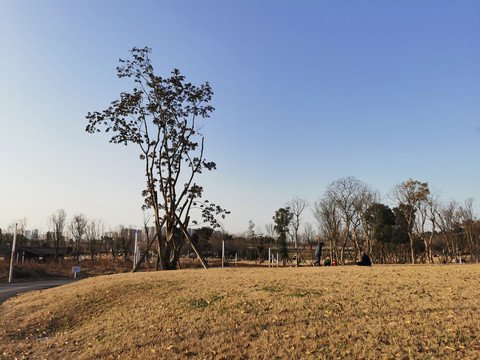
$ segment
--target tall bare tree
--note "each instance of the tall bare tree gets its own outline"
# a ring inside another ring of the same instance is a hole
[[[350,238],[354,244],[356,257],[358,257],[360,251],[356,232],[352,235],[352,230],[356,230],[359,224],[355,205],[360,194],[363,183],[354,177],[347,177],[336,180],[328,186],[326,194],[335,204],[335,206],[343,222],[344,228],[343,239],[342,243],[340,261],[344,263],[344,254],[348,239]]]
[[[68,226],[68,228],[75,242],[75,249],[74,251],[76,256],[80,255],[80,244],[86,232],[88,222],[84,214],[78,214],[73,217]]]
[[[341,228],[341,221],[338,209],[335,200],[330,195],[332,194],[327,192],[324,196],[314,203],[313,208],[313,214],[319,229],[325,239],[329,241],[330,255],[331,258],[339,258],[338,253],[338,242],[340,238]],[[343,258],[339,261],[343,264]]]
[[[93,219],[88,222],[86,229],[86,237],[88,244],[89,250],[91,255],[91,259],[93,262],[95,252],[97,252],[99,248],[99,244],[104,232],[104,224],[102,220],[98,219]]]
[[[456,260],[458,245],[458,233],[454,230],[460,222],[459,215],[459,205],[455,200],[451,200],[448,204],[440,206],[436,208],[437,213],[436,216],[436,223],[443,238],[444,238],[446,246],[445,251],[445,256],[447,261]]]
[[[63,239],[63,234],[66,224],[66,213],[62,208],[55,213],[50,216],[48,221],[49,227],[53,236],[53,240],[55,249],[55,257],[54,261],[57,262],[59,261],[59,250],[60,244]]]
[[[204,189],[193,180],[205,170],[212,170],[216,167],[215,163],[204,160],[204,139],[200,131],[198,120],[202,118],[208,118],[214,109],[210,104],[213,93],[208,83],[197,86],[187,82],[178,69],[174,69],[168,79],[155,75],[149,56],[151,52],[150,48],[131,49],[132,59],[121,60],[117,72],[119,78],[132,78],[136,87],[130,92],[122,92],[119,100],[115,100],[109,108],[101,112],[88,113],[87,118],[89,122],[86,131],[90,133],[100,132],[100,128],[113,132],[110,142],[124,144],[135,143],[140,149],[140,159],[144,161],[147,186],[143,192],[145,207],[153,209],[156,231],[156,236],[150,241],[157,239],[158,250],[161,269],[174,269],[177,265],[181,249],[186,240],[191,241],[187,228],[193,221],[190,213],[192,208],[198,208],[204,221],[216,226],[215,215],[224,216],[227,212],[219,206],[207,201],[200,202]],[[161,238],[161,231],[165,226],[165,236]]]
[[[372,228],[369,226],[368,211],[371,206],[379,201],[379,197],[378,191],[374,190],[368,185],[364,183],[358,183],[358,195],[354,197],[354,206],[357,213],[358,220],[361,224],[363,229],[363,233],[365,240],[365,247],[364,251],[370,256],[372,251],[373,243],[373,237]]]
[[[417,205],[417,210],[413,225],[415,231],[419,238],[424,242],[425,250],[425,257],[427,263],[434,263],[432,248],[432,244],[435,233],[437,222],[436,216],[437,218],[438,209],[437,211],[438,203],[437,198],[430,194],[429,194],[424,201],[420,201]]]
[[[414,226],[415,218],[415,214],[420,204],[425,201],[430,193],[427,182],[423,183],[417,180],[408,179],[408,180],[396,185],[390,195],[393,200],[397,202],[398,208],[403,214],[406,220],[408,227],[408,234],[410,241],[410,252],[412,265],[415,263],[414,241],[415,235]]]
[[[459,207],[459,214],[460,218],[468,245],[468,249],[472,259],[476,262],[478,262],[479,248],[479,241],[477,232],[477,228],[475,225],[475,217],[473,207],[473,198],[468,198],[463,205]]]
[[[292,214],[292,218],[291,225],[293,229],[293,234],[295,247],[296,257],[296,265],[299,266],[299,257],[298,246],[299,230],[301,222],[301,216],[308,204],[307,200],[297,197],[293,198],[287,205],[290,209],[290,213]]]

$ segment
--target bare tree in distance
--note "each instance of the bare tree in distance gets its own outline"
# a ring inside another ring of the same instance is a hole
[[[13,233],[15,230],[15,226],[17,229],[17,235],[21,235],[24,236],[26,228],[27,220],[27,219],[28,218],[24,217],[14,221],[13,223],[9,224],[7,228],[10,233]]]
[[[464,204],[459,207],[459,217],[464,231],[468,246],[472,258],[478,263],[479,253],[479,237],[478,230],[475,224],[476,221],[474,213],[473,206],[474,198],[469,198],[465,200]]]
[[[314,231],[313,227],[311,223],[308,222],[304,224],[304,231],[303,236],[304,234],[304,240],[307,244],[312,245],[313,243],[315,234]]]
[[[63,239],[63,234],[66,224],[66,213],[63,209],[59,209],[49,217],[48,225],[53,235],[53,238],[55,250],[55,257],[54,261],[57,262],[59,261],[59,250],[60,244]]]
[[[102,238],[104,231],[104,224],[102,220],[98,219],[93,219],[88,222],[86,229],[86,237],[88,244],[89,250],[91,255],[91,259],[93,262],[95,252],[98,251],[100,239]]]
[[[408,179],[408,180],[396,185],[390,195],[391,199],[397,202],[398,208],[403,214],[407,223],[408,229],[408,236],[410,241],[411,263],[415,264],[415,255],[413,243],[415,235],[414,230],[415,214],[420,203],[427,200],[427,198],[430,193],[427,182],[423,183],[417,180]]]
[[[84,214],[77,214],[79,215],[74,215],[69,224],[68,228],[75,242],[75,248],[74,252],[76,256],[80,255],[80,243],[85,235],[88,222]]]
[[[299,263],[298,240],[299,235],[298,232],[301,222],[301,216],[308,204],[307,200],[297,197],[296,197],[289,202],[288,201],[287,207],[290,208],[290,213],[292,214],[292,218],[291,225],[293,229],[293,234],[295,247],[296,257],[296,264],[298,267]]]
[[[275,238],[275,233],[276,235],[275,229],[275,225],[270,223],[265,225],[265,229],[268,237],[273,238]]]
[[[355,206],[364,183],[352,176],[336,180],[329,185],[326,192],[326,196],[331,199],[334,203],[339,215],[342,219],[344,227],[343,240],[341,246],[340,260],[343,265],[344,259],[344,254],[349,237],[354,243],[356,252],[355,253],[358,258],[359,254],[359,246],[355,232],[352,237],[352,230],[356,230],[359,224],[358,221],[356,208]]]
[[[330,257],[340,259],[340,263],[344,262],[338,255],[338,242],[340,237],[341,227],[341,221],[338,209],[337,208],[334,199],[329,196],[329,192],[314,203],[312,211],[320,233],[323,234],[324,239],[328,240],[330,249]]]
[[[372,189],[369,185],[360,182],[358,189],[358,194],[354,200],[354,206],[357,213],[357,216],[362,225],[364,237],[365,237],[365,247],[364,252],[370,257],[373,245],[373,235],[370,227],[368,223],[368,210],[371,206],[379,201],[380,196],[377,190]]]
[[[424,242],[425,250],[425,256],[426,262],[433,264],[434,261],[432,248],[433,246],[433,240],[435,233],[437,223],[438,205],[438,198],[432,194],[429,194],[424,201],[420,201],[417,205],[417,210],[413,225],[418,237]]]
[[[186,240],[189,242],[206,269],[206,264],[192,243],[187,228],[197,222],[191,219],[191,210],[197,207],[204,222],[210,223],[213,227],[217,226],[215,215],[224,217],[228,212],[208,200],[202,201],[203,187],[195,182],[195,178],[205,170],[212,170],[216,167],[215,163],[204,160],[204,141],[198,121],[202,118],[209,118],[214,109],[209,103],[212,98],[213,92],[208,82],[199,86],[188,83],[178,69],[174,69],[168,79],[155,75],[149,56],[152,50],[148,48],[133,48],[131,51],[132,59],[120,60],[120,65],[117,69],[118,78],[132,78],[135,86],[131,92],[121,92],[119,100],[115,100],[109,108],[101,112],[88,113],[87,118],[89,122],[86,131],[90,133],[100,132],[102,127],[106,132],[113,132],[110,142],[122,144],[136,144],[140,150],[140,159],[144,162],[147,185],[143,193],[145,203],[144,208],[153,209],[156,233],[148,245],[147,250],[156,238],[161,270],[176,269],[181,249]],[[162,227],[165,227],[165,237],[161,236]],[[138,270],[139,262],[133,271]]]
[[[458,242],[458,233],[454,230],[460,222],[459,211],[459,204],[454,200],[452,200],[445,205],[439,205],[436,209],[437,213],[436,216],[436,223],[443,238],[444,238],[446,246],[445,253],[445,261],[457,260]]]

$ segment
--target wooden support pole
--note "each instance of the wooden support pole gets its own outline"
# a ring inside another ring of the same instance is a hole
[[[161,224],[160,228],[158,229],[157,230],[154,237],[153,238],[149,243],[143,255],[142,255],[140,259],[135,266],[132,271],[132,273],[136,272],[139,268],[141,264],[145,259],[147,255],[150,248],[156,239],[159,238],[159,232],[161,232],[161,230],[166,220],[167,219],[163,218]],[[162,254],[158,254],[159,257]]]
[[[190,235],[184,225],[180,219],[177,214],[175,214],[177,221],[177,222],[191,246],[194,251],[199,259],[202,265],[205,269],[208,269],[208,266],[206,262],[196,248],[192,240]]]

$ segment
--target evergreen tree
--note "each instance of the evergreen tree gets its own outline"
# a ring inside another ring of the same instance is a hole
[[[293,218],[293,214],[290,211],[290,207],[285,208],[281,208],[276,211],[273,219],[275,224],[274,228],[278,236],[277,241],[277,245],[279,249],[279,254],[283,262],[284,267],[288,258],[288,250],[286,241],[288,232],[288,229]]]

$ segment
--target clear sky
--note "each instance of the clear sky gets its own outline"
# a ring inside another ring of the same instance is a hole
[[[136,147],[109,144],[105,136],[86,134],[86,112],[105,109],[122,91],[131,89],[131,83],[116,78],[118,59],[127,57],[132,46],[153,48],[152,60],[158,74],[167,75],[175,66],[196,85],[208,81],[213,86],[215,113],[205,124],[206,156],[217,163],[218,170],[202,176],[206,197],[233,212],[223,223],[229,233],[246,231],[250,218],[259,227],[272,222],[273,212],[297,195],[313,202],[321,196],[330,182],[351,175],[371,185],[385,195],[397,184],[409,178],[425,181],[441,194],[441,200],[476,198],[475,208],[480,210],[480,2],[475,0],[368,1],[128,1],[0,0],[0,229],[26,216],[28,227],[47,231],[47,217],[58,209],[64,209],[69,217],[82,212],[89,218],[103,219],[109,229],[119,225],[142,227],[141,192],[146,181]],[[305,221],[313,222],[310,210],[305,211]]]

